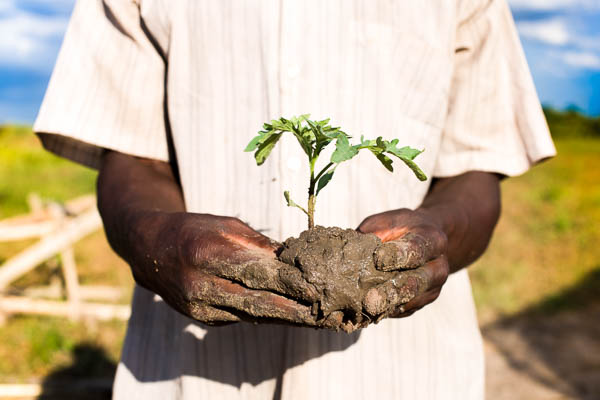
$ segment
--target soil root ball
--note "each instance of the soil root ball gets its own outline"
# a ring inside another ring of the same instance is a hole
[[[319,298],[313,305],[313,311],[322,322],[322,327],[349,332],[366,326],[370,323],[380,319],[391,302],[397,301],[399,293],[383,284],[399,278],[403,272],[385,272],[402,257],[402,253],[398,254],[396,247],[385,244],[374,234],[363,234],[351,229],[317,226],[309,230],[302,232],[298,238],[288,238],[279,253],[280,260],[298,269],[304,279],[316,289]],[[401,300],[409,297],[405,294],[401,294]]]

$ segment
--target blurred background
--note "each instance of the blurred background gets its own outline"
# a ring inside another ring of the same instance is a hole
[[[509,0],[533,75],[559,155],[522,176],[502,182],[503,214],[487,254],[469,269],[486,347],[488,398],[493,399],[600,399],[600,0]],[[133,282],[127,266],[110,251],[92,206],[96,173],[43,151],[31,128],[46,87],[73,5],[73,0],[0,0],[0,265],[11,269],[0,276],[0,397],[33,398],[41,393],[44,398],[107,398],[121,348]],[[67,386],[71,392],[68,397],[63,392]]]

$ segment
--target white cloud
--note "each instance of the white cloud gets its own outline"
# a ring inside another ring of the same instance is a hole
[[[563,54],[563,58],[564,62],[574,67],[586,69],[600,70],[600,56],[590,52],[580,52],[570,51]]]
[[[47,16],[37,15],[14,8],[10,9],[6,8],[6,11],[0,14],[0,65],[25,67],[37,70],[51,68],[52,61],[56,54],[60,42],[68,23],[68,18],[61,16]]]
[[[596,36],[586,36],[569,31],[565,18],[556,17],[549,19],[517,22],[517,28],[522,38],[531,40],[543,43],[549,46],[544,52],[555,61],[546,63],[541,69],[548,70],[552,70],[554,75],[564,75],[572,72],[574,68],[581,70],[600,70],[600,37]]]
[[[14,2],[11,0],[4,0],[0,2],[0,14],[12,12],[17,9],[16,8]]]
[[[600,9],[600,2],[597,0],[509,0],[509,3],[512,9],[519,10],[540,10],[542,11],[575,8]]]
[[[570,40],[570,35],[566,25],[563,20],[557,18],[549,19],[533,21],[524,21],[516,23],[519,32],[522,37],[531,39],[554,45],[566,45]]]

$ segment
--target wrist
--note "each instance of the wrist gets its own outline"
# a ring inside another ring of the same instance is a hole
[[[457,204],[431,204],[427,205],[423,205],[416,209],[415,211],[421,214],[438,227],[441,231],[445,233],[447,237],[455,236],[459,232],[463,231],[462,227],[466,226],[468,222],[468,214],[464,208]]]
[[[178,266],[181,266],[179,240],[182,223],[181,219],[182,213],[171,213],[159,211],[138,211],[128,216],[126,223],[127,230],[123,236],[123,254],[120,254],[130,266],[132,274],[136,283],[149,290],[162,296],[167,282],[171,282],[172,287],[180,279]]]
[[[142,211],[130,209],[124,209],[111,219],[103,218],[107,237],[112,247],[118,255],[122,257],[133,269],[145,264],[145,259],[153,257],[160,232],[164,230],[168,221],[166,213],[155,211]]]

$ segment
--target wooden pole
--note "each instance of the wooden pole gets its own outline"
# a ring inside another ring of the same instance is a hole
[[[60,301],[29,299],[31,298],[13,296],[0,297],[0,310],[7,314],[33,314],[70,317],[74,311],[72,303]],[[113,319],[126,320],[130,317],[130,307],[123,305],[80,302],[79,307],[80,317],[90,317],[101,320],[109,320]]]
[[[74,320],[79,319],[81,298],[80,287],[78,280],[74,254],[72,247],[67,247],[60,253],[61,261],[61,266],[65,281],[67,296],[67,300],[71,305],[74,313],[69,317]]]
[[[31,384],[0,384],[0,397],[13,399],[18,398],[36,398],[42,394],[42,386],[39,384],[33,383]]]
[[[127,292],[123,288],[104,285],[79,285],[78,289],[80,301],[91,300],[100,300],[114,302],[122,298]],[[25,288],[22,294],[30,298],[60,299],[63,295],[61,287],[50,284],[45,286],[36,286]]]
[[[51,257],[55,254],[69,247],[75,242],[97,229],[101,226],[101,219],[96,209],[84,213],[66,222],[59,232],[48,235],[35,244],[5,262],[0,268],[0,291],[4,290],[11,282],[33,269],[42,262]]]
[[[0,242],[11,241],[17,241],[32,238],[44,236],[56,230],[59,222],[52,220],[44,220],[46,221],[18,223],[10,221],[0,223]]]

